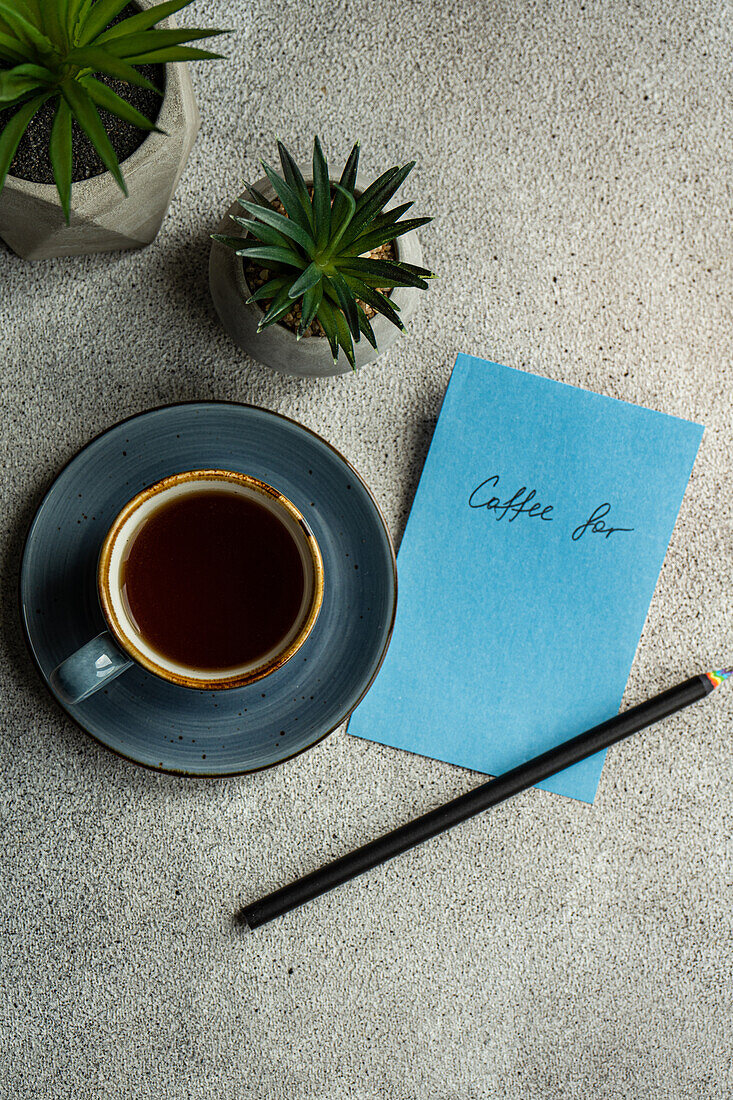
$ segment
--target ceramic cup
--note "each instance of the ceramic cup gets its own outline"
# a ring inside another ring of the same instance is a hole
[[[306,640],[318,616],[323,596],[323,563],[316,540],[298,509],[276,489],[245,474],[220,470],[196,470],[171,475],[142,491],[125,505],[112,524],[102,545],[97,568],[97,592],[107,629],[84,645],[59,665],[51,675],[52,686],[67,703],[79,703],[135,664],[176,685],[201,690],[212,690],[241,687],[269,675],[292,657]],[[292,537],[301,557],[305,582],[300,609],[292,627],[278,645],[252,663],[222,670],[198,669],[176,663],[154,649],[139,631],[127,607],[123,592],[123,567],[134,538],[151,515],[166,503],[190,493],[220,492],[224,489],[257,501],[277,517]]]

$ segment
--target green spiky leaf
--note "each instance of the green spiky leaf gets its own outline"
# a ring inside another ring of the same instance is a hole
[[[313,213],[310,196],[303,176],[299,167],[282,143],[278,141],[278,151],[285,181],[298,200],[308,220],[310,229],[313,230]]]
[[[337,251],[343,237],[350,224],[356,208],[356,201],[352,193],[339,184],[332,185],[337,193],[331,216],[331,233],[327,248],[325,252],[326,258],[330,260]],[[335,205],[336,200],[341,200],[337,212]]]
[[[223,234],[215,233],[211,235],[211,239],[223,244],[237,251],[242,247],[244,239],[240,236],[229,235]]]
[[[360,329],[370,345],[376,350],[377,346],[376,338],[368,318],[361,306],[357,302],[357,311]]]
[[[293,306],[293,302],[288,292],[288,287],[286,285],[277,292],[268,309],[262,318],[258,326],[258,330],[268,326],[274,324],[292,310]]]
[[[166,0],[151,8],[128,17],[99,34],[94,41],[100,45],[111,39],[122,37],[129,34],[137,34],[151,29],[158,23],[181,10],[190,4],[192,0]]]
[[[111,88],[90,76],[80,82],[96,105],[105,109],[111,113],[143,130],[152,131],[163,133],[157,126],[128,102],[119,96]]]
[[[412,264],[406,261],[399,261],[399,265],[402,270],[427,279],[431,279],[435,278],[434,272],[426,268]]]
[[[253,260],[271,260],[280,262],[301,269],[308,262],[304,260],[293,251],[285,247],[271,246],[248,245],[242,240],[238,254]]]
[[[401,216],[413,207],[414,202],[408,202],[393,208],[378,215],[362,232],[368,232],[372,230],[396,223]]]
[[[415,162],[411,162],[400,169],[393,169],[384,174],[361,195],[357,202],[357,208],[349,228],[346,241],[350,242],[358,235],[383,208],[399,188],[413,167]]]
[[[301,320],[298,331],[298,338],[301,338],[310,325],[317,313],[323,297],[323,280],[320,281],[305,291],[302,301],[302,313]]]
[[[266,163],[262,162],[263,169],[272,186],[275,193],[282,204],[288,217],[295,221],[303,229],[307,232],[311,232],[311,222],[306,214],[296,193],[285,180],[281,177]]]
[[[234,215],[230,215],[232,221],[239,225],[252,237],[264,244],[277,246],[291,250],[291,240],[268,225],[251,219],[242,218]],[[245,237],[239,237],[239,248],[251,246],[251,242],[247,241]]]
[[[72,50],[68,55],[68,61],[84,70],[103,73],[119,80],[142,87],[155,92],[159,92],[154,84],[140,73],[126,60],[119,58],[99,46],[89,46]]]
[[[360,151],[360,143],[356,141],[350,153],[341,175],[339,182],[340,187],[352,195],[355,195],[356,184]],[[337,212],[339,209],[339,197],[334,200],[334,207]]]
[[[332,203],[331,218],[334,227],[328,250],[332,253],[351,219],[355,210],[356,202],[355,190],[360,150],[360,145],[357,141],[351,151],[343,170],[339,183],[334,185],[336,193]]]
[[[54,118],[49,145],[49,156],[66,223],[70,223],[70,206],[72,179],[72,129],[71,125],[72,117],[68,103],[63,97],[59,97]]]
[[[67,32],[66,15],[66,0],[56,0],[56,2],[47,2],[43,4],[42,9],[39,3],[39,8],[41,16],[41,28],[52,42],[63,43],[67,48],[70,44],[70,38]]]
[[[53,80],[53,75],[45,67],[33,64],[23,64],[9,70],[0,71],[0,104],[8,104],[38,89],[46,88]]]
[[[183,47],[170,47],[131,57],[125,57],[130,65],[164,64],[175,62],[185,62],[197,60],[216,60],[223,59],[224,55],[204,50],[182,46]]]
[[[331,222],[331,204],[330,183],[327,164],[318,137],[314,141],[313,164],[313,197],[314,227],[317,249],[324,249],[329,238]]]
[[[335,363],[338,357],[338,337],[335,319],[335,311],[329,302],[328,298],[324,295],[318,308],[317,315],[319,321],[326,335],[334,362]]]
[[[0,29],[0,58],[8,62],[23,63],[27,55],[27,50],[23,43],[4,30]]]
[[[339,267],[344,274],[355,274],[368,284],[377,287],[381,286],[392,287],[399,286],[426,289],[428,285],[422,273],[418,275],[411,270],[412,265],[388,261],[356,257],[345,257],[340,260]],[[432,273],[420,269],[426,276]]]
[[[378,290],[369,286],[356,277],[345,275],[345,281],[358,299],[368,304],[402,331],[404,331],[404,325],[398,316],[398,307],[388,298]]]
[[[335,272],[330,278],[330,282],[335,291],[341,311],[345,318],[353,338],[358,342],[360,338],[360,328],[358,318],[356,298],[341,274]]]
[[[59,51],[52,41],[43,32],[40,25],[23,15],[18,9],[17,4],[11,5],[4,0],[0,0],[0,14],[8,30],[24,47],[24,56],[30,61],[37,58],[44,59],[52,59],[58,57]]]
[[[24,103],[13,115],[0,134],[0,190],[3,185],[11,165],[21,138],[31,120],[41,106],[49,97],[49,93],[43,93]]]
[[[343,312],[336,308],[333,313],[337,336],[338,344],[342,348],[351,367],[355,370],[355,354],[351,332]]]
[[[111,172],[123,193],[127,196],[127,188],[121,172],[117,156],[92,100],[85,88],[77,81],[70,80],[61,85],[61,92],[78,122],[87,135],[106,168]]]
[[[109,23],[118,16],[126,6],[128,0],[96,0],[79,22],[78,40],[81,46],[91,42],[108,27]]]
[[[264,208],[260,205],[246,202],[240,202],[241,206],[256,218],[288,237],[303,248],[308,257],[312,259],[315,251],[315,243],[311,234],[307,232],[295,221],[275,211]]]
[[[67,6],[67,22],[70,34],[70,42],[77,44],[79,40],[81,27],[92,5],[93,0],[66,0]]]
[[[408,232],[412,232],[431,222],[432,218],[416,218],[366,231],[352,243],[338,250],[339,256],[360,256],[377,248],[384,244],[396,239]]]
[[[195,40],[214,36],[226,32],[210,29],[163,29],[107,39],[103,47],[116,56],[129,59],[135,56],[157,52]]]
[[[292,285],[289,292],[291,298],[295,299],[301,295],[312,286],[321,281],[322,277],[322,270],[314,263],[310,263],[305,269],[302,274]]]
[[[280,276],[269,280],[253,292],[247,300],[247,304],[255,301],[266,300],[272,298],[281,290],[285,287],[290,285],[290,280],[286,277]]]
[[[273,205],[258,189],[251,185],[246,184],[246,191],[257,205],[269,209],[275,209]],[[240,206],[247,200],[243,194],[237,200]]]

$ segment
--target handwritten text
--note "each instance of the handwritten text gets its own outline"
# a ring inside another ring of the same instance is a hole
[[[468,499],[469,506],[473,509],[483,509],[492,514],[493,518],[499,522],[505,519],[510,525],[520,516],[551,523],[557,517],[549,514],[555,509],[552,504],[543,504],[537,497],[537,490],[523,486],[504,499],[491,491],[498,488],[500,477],[498,473],[486,479],[474,488]],[[576,543],[587,534],[601,535],[607,540],[612,534],[633,532],[634,528],[614,526],[606,522],[611,508],[610,502],[603,502],[594,509],[588,518],[574,529],[570,537]]]
[[[573,541],[578,541],[587,531],[598,534],[602,534],[607,538],[612,534],[618,532],[629,532],[635,530],[632,528],[626,528],[607,526],[604,521],[604,517],[608,515],[611,505],[607,501],[597,507],[593,512],[589,519],[575,529],[571,536]]]
[[[486,486],[497,488],[500,476],[496,475],[487,479],[474,489],[469,498],[469,506],[473,508],[484,508],[495,513],[494,518],[499,522],[509,515],[508,523],[513,522],[519,515],[524,514],[550,523],[553,519],[548,513],[554,509],[552,505],[543,506],[539,501],[532,502],[537,495],[534,489],[529,490],[524,486],[517,490],[513,496],[502,502],[499,497],[491,496]]]

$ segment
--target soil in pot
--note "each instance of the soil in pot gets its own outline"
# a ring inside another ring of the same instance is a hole
[[[14,177],[42,184],[54,184],[54,177],[48,153],[48,147],[57,101],[51,100],[37,112],[21,140],[10,168],[10,174]],[[156,121],[162,105],[165,86],[165,65],[144,65],[136,67],[140,73],[153,83],[160,93],[126,83],[98,73],[95,78],[105,84],[139,111],[152,122]],[[97,108],[101,119],[120,163],[129,157],[143,142],[149,134],[101,108]],[[103,174],[107,169],[98,156],[91,142],[76,121],[72,119],[72,145],[73,151],[72,180],[75,182]],[[110,24],[116,24],[139,10],[136,5],[130,4]],[[0,132],[4,126],[17,108],[0,111]]]

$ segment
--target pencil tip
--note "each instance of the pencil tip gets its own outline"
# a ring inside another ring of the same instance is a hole
[[[705,674],[712,684],[713,688],[720,686],[725,680],[733,674],[733,667],[723,669],[713,670]]]

